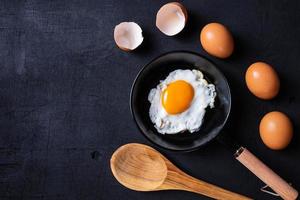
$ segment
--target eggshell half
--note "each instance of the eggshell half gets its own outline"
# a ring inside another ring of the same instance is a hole
[[[156,18],[156,25],[159,30],[165,34],[169,36],[172,36],[177,34],[182,31],[185,26],[188,17],[186,8],[181,4],[177,2],[170,2],[172,3],[168,3],[161,7],[157,13]]]
[[[116,43],[119,48],[125,51],[130,51],[136,49],[143,41],[142,29],[141,28],[137,23],[133,22],[123,22],[114,27],[114,39]]]

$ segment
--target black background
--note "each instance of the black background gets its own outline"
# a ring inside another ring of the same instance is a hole
[[[112,176],[109,166],[109,159],[114,150],[121,145],[131,142],[149,143],[138,131],[130,115],[129,104],[130,87],[138,71],[151,59],[165,52],[175,50],[191,50],[206,56],[216,63],[229,80],[233,95],[233,110],[230,121],[230,131],[237,139],[294,186],[300,189],[299,160],[300,149],[299,124],[300,119],[299,104],[300,67],[299,62],[300,46],[300,8],[299,1],[262,1],[247,0],[241,1],[211,0],[191,1],[181,1],[188,9],[190,19],[184,31],[175,37],[166,37],[155,26],[155,16],[157,11],[166,1],[121,0],[117,1],[96,0],[84,1],[61,0],[53,1],[30,0],[24,1],[7,0],[0,2],[0,200],[21,199],[65,200],[82,199],[193,199],[207,199],[188,192],[172,191],[145,193],[130,191],[119,184]],[[270,196],[259,191],[264,184],[240,165],[225,148],[216,142],[203,149],[192,153],[176,153],[161,151],[177,165],[191,175],[256,199],[274,199]],[[265,113],[274,110],[282,111],[289,115],[294,124],[295,136],[291,145],[283,151],[272,151],[265,147],[259,137],[258,130],[259,121]],[[280,75],[282,87],[279,96],[271,101],[262,101],[250,94],[245,85],[244,76],[247,67],[255,61],[264,61],[274,66]],[[199,43],[199,31],[208,22],[221,22],[233,32],[236,48],[233,56],[225,60],[216,59],[206,54]],[[141,25],[145,39],[141,47],[132,53],[123,52],[116,47],[113,38],[113,26],[123,21],[134,21]]]

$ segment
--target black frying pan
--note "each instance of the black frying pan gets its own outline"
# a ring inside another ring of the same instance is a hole
[[[165,54],[153,60],[140,71],[133,85],[131,95],[131,109],[134,119],[144,135],[152,142],[161,147],[169,150],[180,151],[190,151],[195,150],[208,143],[218,135],[225,124],[229,115],[231,106],[231,96],[229,87],[226,79],[220,71],[212,63],[196,54],[180,51],[182,52],[173,52]],[[203,72],[205,79],[216,86],[217,98],[216,96],[215,108],[211,109],[207,109],[204,120],[200,130],[194,133],[185,132],[172,135],[163,135],[157,132],[150,119],[149,114],[149,110],[150,104],[148,100],[149,91],[157,86],[160,80],[164,80],[168,75],[168,74],[177,69],[197,69]]]
[[[168,52],[153,60],[142,69],[137,76],[132,87],[130,104],[133,117],[138,127],[146,138],[156,145],[169,150],[178,151],[193,151],[207,144],[215,138],[222,130],[229,116],[231,107],[231,98],[230,89],[227,81],[223,74],[218,69],[215,65],[203,57],[197,54],[185,51]],[[163,135],[157,132],[149,116],[149,112],[150,104],[148,100],[148,95],[151,89],[156,87],[160,81],[166,78],[168,74],[177,69],[197,69],[203,72],[206,80],[215,85],[217,94],[215,104],[215,108],[206,110],[204,121],[199,131],[194,133],[185,132],[172,135]],[[224,137],[218,137],[218,140],[234,149],[236,158],[245,166],[281,196],[285,199],[296,199],[298,192],[259,160],[253,154],[243,147],[232,142],[232,139]]]

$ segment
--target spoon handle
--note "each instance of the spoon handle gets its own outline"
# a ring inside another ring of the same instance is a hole
[[[166,179],[164,183],[164,185],[167,187],[163,189],[166,189],[183,190],[200,194],[216,199],[221,200],[250,200],[251,198],[226,190],[222,188],[203,181],[197,179],[186,174],[182,172],[174,171],[169,171]]]

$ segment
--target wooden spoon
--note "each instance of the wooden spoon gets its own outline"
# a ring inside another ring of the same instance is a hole
[[[170,190],[182,190],[201,194],[212,198],[225,200],[249,200],[250,198],[241,195],[221,188],[217,186],[210,184],[192,177],[188,175],[179,169],[166,158],[153,148],[142,144],[133,143],[127,144],[117,149],[112,156],[110,162],[111,169],[113,174],[119,183],[130,189],[138,191],[147,191]]]

